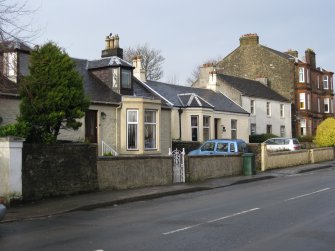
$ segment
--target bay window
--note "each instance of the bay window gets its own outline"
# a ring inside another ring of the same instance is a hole
[[[324,98],[324,113],[330,113],[330,99],[328,98]]]
[[[144,133],[145,149],[155,149],[156,147],[156,126],[157,128],[156,121],[156,111],[150,110],[145,110],[144,119]]]
[[[191,134],[192,141],[198,141],[198,116],[191,116],[191,130],[192,136]]]
[[[323,76],[323,89],[329,89],[328,78],[328,76]]]
[[[299,81],[300,83],[304,83],[305,82],[304,69],[303,67],[299,67]]]
[[[138,110],[127,110],[127,149],[129,150],[133,150],[138,149]]]
[[[300,93],[299,96],[299,106],[301,110],[304,110],[305,108],[305,101],[306,103],[305,98],[305,93]]]
[[[203,141],[209,140],[210,136],[210,116],[203,116]]]

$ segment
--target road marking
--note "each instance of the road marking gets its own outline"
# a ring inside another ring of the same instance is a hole
[[[207,221],[207,223],[211,223],[223,220],[229,218],[240,215],[244,214],[257,210],[261,209],[259,208],[255,208],[248,210],[237,213],[230,215],[219,218],[213,220]]]
[[[261,209],[259,208],[253,208],[248,210],[236,213],[226,216],[211,220],[201,223],[193,225],[187,226],[183,228],[178,229],[163,233],[163,235],[167,235],[172,234],[183,231],[191,229],[202,225],[211,223],[219,221],[233,217],[244,214],[257,210]]]
[[[310,193],[297,196],[287,199],[284,201],[288,201],[297,199],[311,195],[322,192],[329,190],[331,188],[323,188],[325,189],[318,190]]]

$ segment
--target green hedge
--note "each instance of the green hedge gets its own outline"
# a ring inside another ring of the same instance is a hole
[[[275,138],[279,136],[272,134],[256,134],[254,135],[249,135],[249,142],[252,143],[261,143],[270,138]]]
[[[0,126],[0,137],[15,136],[19,137],[26,138],[30,129],[30,128],[28,125],[28,124],[21,122],[23,123],[10,124],[2,126]]]

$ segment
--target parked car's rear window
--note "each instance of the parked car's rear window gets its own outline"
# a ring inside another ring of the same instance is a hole
[[[228,143],[218,143],[217,146],[217,151],[220,152],[228,152]]]

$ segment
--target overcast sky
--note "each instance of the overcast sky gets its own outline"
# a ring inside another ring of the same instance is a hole
[[[119,34],[121,48],[148,43],[151,48],[160,50],[165,59],[163,67],[164,73],[163,81],[170,81],[174,78],[180,84],[185,84],[193,69],[207,60],[213,58],[224,57],[239,46],[239,39],[241,35],[248,33],[255,33],[259,35],[261,44],[279,51],[298,50],[300,59],[307,48],[313,49],[316,54],[317,65],[331,71],[335,71],[335,45],[334,20],[335,0],[312,1],[308,0],[209,0],[205,1],[191,0],[169,0],[165,1],[151,0],[39,0],[27,0],[30,7],[37,9],[30,24],[36,29],[39,29],[39,35],[33,42],[37,44],[41,44],[50,40],[55,42],[66,50],[71,57],[90,59],[100,58],[106,36],[110,33]]]

